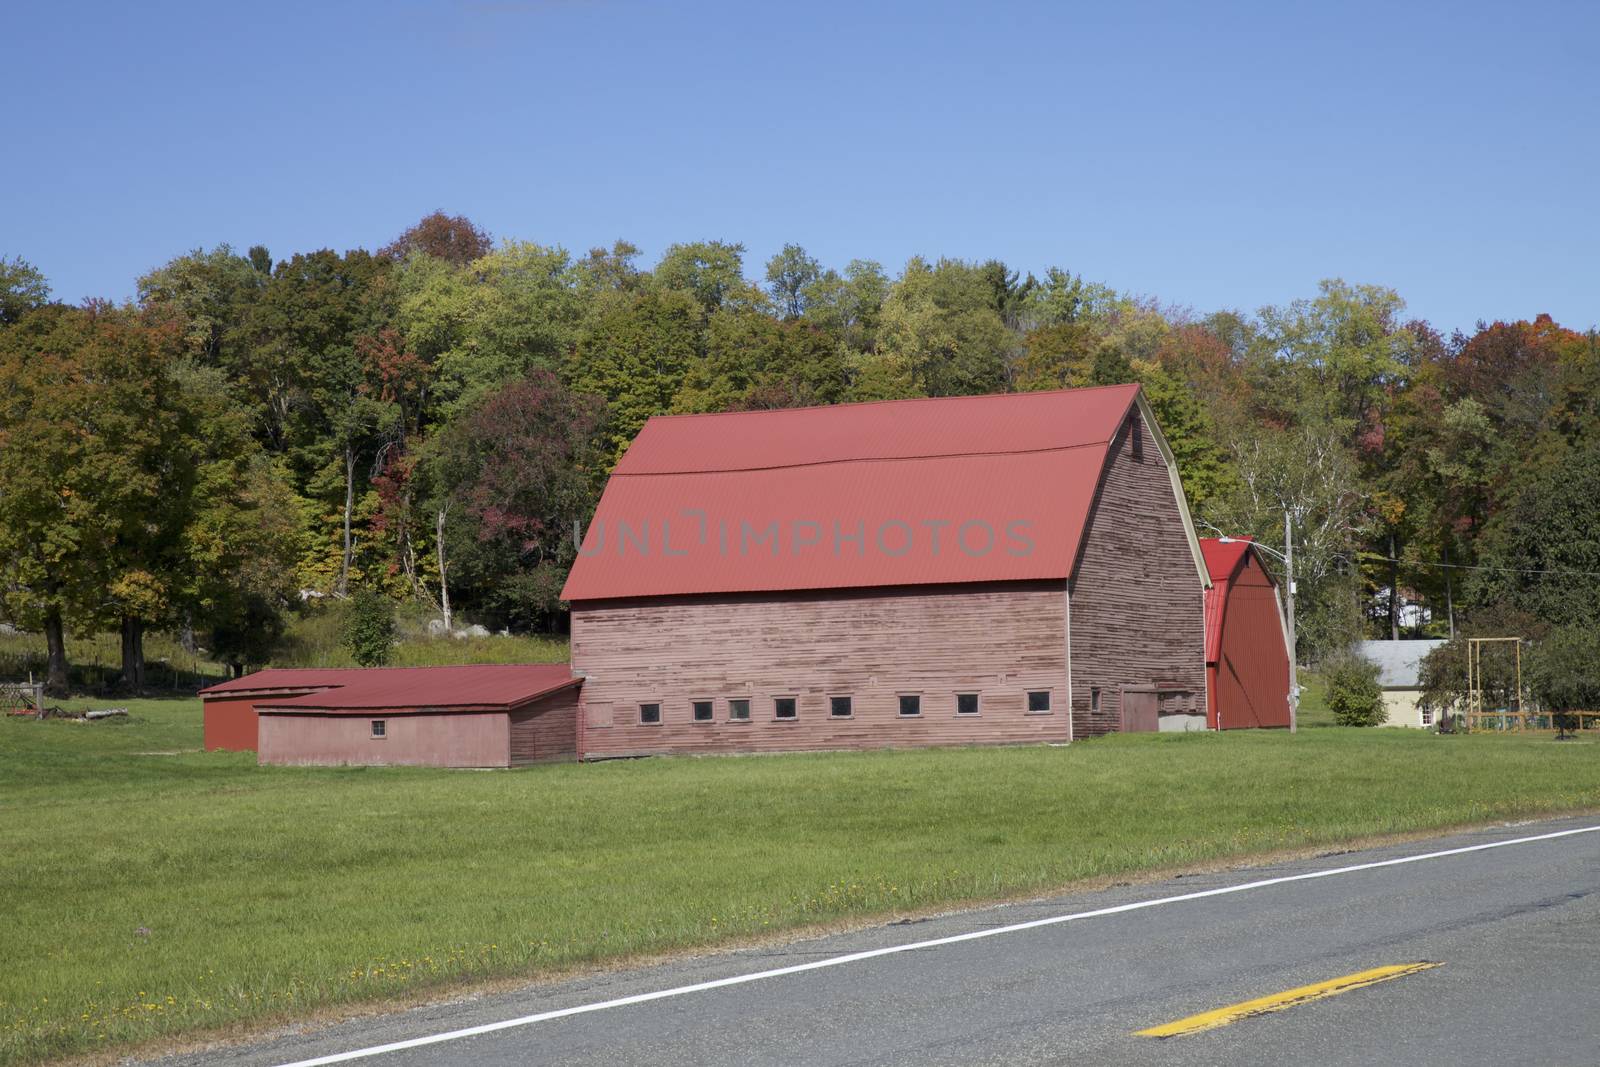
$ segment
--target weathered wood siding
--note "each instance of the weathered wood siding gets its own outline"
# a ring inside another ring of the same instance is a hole
[[[1279,606],[1273,585],[1252,550],[1226,587],[1226,601],[1221,610],[1219,662],[1213,666],[1210,678],[1212,706],[1221,729],[1289,726],[1288,661]]]
[[[577,727],[578,689],[568,688],[544,697],[510,713],[510,762],[515,765],[546,761],[575,759],[577,752]]]
[[[1188,693],[1161,701],[1161,712],[1205,711],[1204,591],[1164,460],[1148,428],[1135,412],[1120,432],[1105,468],[1071,587],[1072,709],[1074,738],[1083,738],[1117,730],[1121,720],[1120,688],[1160,686]],[[1099,711],[1092,710],[1092,689],[1099,689]]]
[[[761,751],[1067,741],[1064,582],[1020,582],[931,587],[583,602],[572,605],[571,655],[574,671],[585,678],[581,693],[580,751],[585,758],[679,752]],[[1033,688],[1053,691],[1053,712],[1029,714],[1024,693]],[[914,719],[900,716],[898,695],[920,693],[923,711]],[[797,697],[797,719],[783,722],[774,718],[776,697]],[[854,715],[844,720],[830,716],[830,696],[851,695]],[[956,694],[980,693],[980,714],[957,716]],[[734,697],[750,700],[750,721],[731,721],[728,701]],[[706,724],[692,719],[693,700],[711,700],[714,717]],[[640,724],[640,704],[660,703],[661,724]]]
[[[506,712],[417,714],[378,713],[358,715],[289,714],[279,712],[260,715],[258,762],[264,764],[319,765],[414,765],[471,768],[509,766],[507,716]],[[373,738],[371,724],[374,718],[386,722],[385,737]]]

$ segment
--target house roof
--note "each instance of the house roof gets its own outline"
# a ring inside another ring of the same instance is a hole
[[[396,668],[296,669],[269,669],[201,690],[202,695],[264,694],[267,699],[257,702],[257,710],[281,709],[326,714],[360,714],[377,710],[433,710],[456,711],[508,710],[560,689],[580,683],[565,663],[522,665],[490,664]]]
[[[1167,452],[1136,384],[1050,392],[892,401],[799,409],[651,418],[612,473],[562,594],[568,600],[703,593],[730,593],[1066,578],[1071,575],[1110,443],[1136,405]]]
[[[1414,689],[1419,687],[1420,662],[1428,653],[1446,642],[1441,639],[1424,639],[1420,640],[1382,640],[1357,642],[1357,654],[1379,666],[1379,686],[1388,689]]]

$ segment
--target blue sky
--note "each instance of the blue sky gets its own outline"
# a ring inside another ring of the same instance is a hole
[[[1312,294],[1323,276],[1390,285],[1444,330],[1547,311],[1574,328],[1600,323],[1600,4],[723,4],[486,0],[470,4],[12,4],[0,48],[10,108],[0,180],[0,256],[22,255],[46,271],[59,298],[129,297],[139,273],[195,246],[266,244],[276,256],[322,247],[377,247],[433,208],[466,214],[496,235],[562,245],[576,252],[626,236],[652,261],[673,240],[743,241],[751,275],[785,242],[799,242],[830,266],[872,257],[894,272],[912,253],[1002,259],[1026,272],[1060,264],[1091,279],[1200,310],[1258,307]]]

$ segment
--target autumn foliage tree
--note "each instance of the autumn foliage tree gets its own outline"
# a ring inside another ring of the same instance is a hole
[[[574,555],[573,526],[589,520],[606,467],[603,444],[604,404],[598,398],[571,392],[554,373],[538,370],[507,386],[445,432],[431,458],[432,507],[446,517],[441,526],[449,557],[441,556],[441,570],[458,591],[469,594],[489,621],[519,628],[549,626],[559,616],[559,591]]]

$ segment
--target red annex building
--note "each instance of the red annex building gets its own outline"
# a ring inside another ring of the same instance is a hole
[[[1171,454],[1137,385],[1048,392],[896,401],[649,419],[613,471],[562,594],[571,605],[572,667],[583,682],[578,744],[581,759],[652,754],[1067,741],[1113,731],[1204,728],[1206,713],[1203,606],[1207,575]]]
[[[397,764],[457,767],[503,767],[576,757],[578,680],[564,663],[357,669],[269,669],[203,689],[206,749],[254,749],[263,764]]]
[[[1284,619],[1275,581],[1249,539],[1202,538],[1201,546],[1213,584],[1206,594],[1206,662],[1208,698],[1207,717],[1211,729],[1289,726],[1289,656]]]

